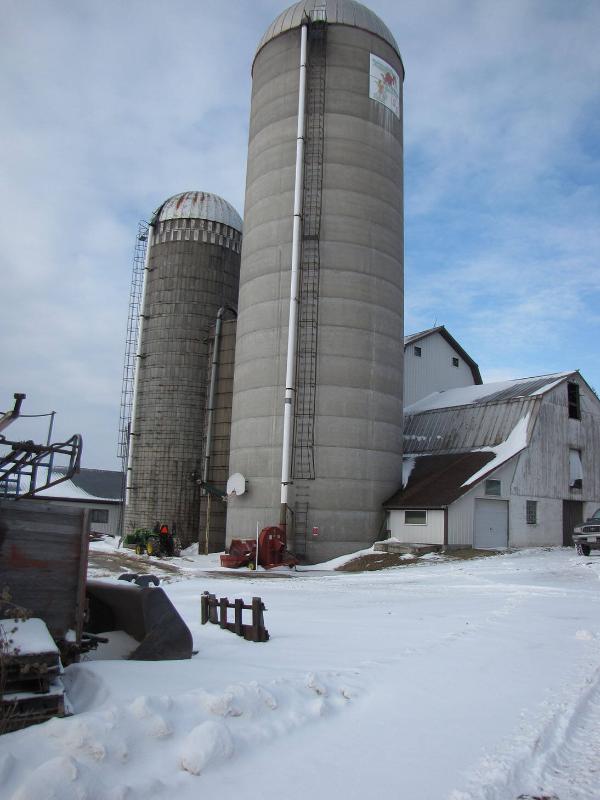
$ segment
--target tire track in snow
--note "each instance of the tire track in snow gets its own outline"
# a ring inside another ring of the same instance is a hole
[[[597,658],[588,665],[592,674],[577,686],[573,686],[566,692],[560,704],[549,706],[544,718],[535,725],[524,726],[511,742],[494,754],[485,757],[479,765],[467,791],[453,791],[449,800],[516,800],[520,798],[546,797],[558,800],[596,800],[600,795],[600,668],[596,667]]]

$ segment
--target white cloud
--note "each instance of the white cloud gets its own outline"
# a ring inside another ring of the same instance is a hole
[[[197,188],[222,194],[242,212],[250,91],[250,67],[257,41],[284,4],[273,0],[141,2],[6,0],[0,34],[0,89],[3,99],[0,133],[1,170],[0,219],[3,331],[0,407],[10,405],[13,391],[26,391],[28,411],[57,410],[59,430],[84,433],[87,466],[113,466],[132,250],[138,221],[174,192]],[[581,321],[595,317],[600,287],[598,217],[600,168],[596,144],[600,59],[595,39],[600,21],[600,4],[529,0],[412,0],[399,5],[388,0],[369,3],[393,31],[405,61],[407,331],[444,322],[479,362],[485,374],[517,375],[572,367],[571,355],[594,382],[590,329],[583,335]]]

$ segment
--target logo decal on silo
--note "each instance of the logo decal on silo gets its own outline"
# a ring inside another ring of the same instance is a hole
[[[370,98],[375,100],[381,103],[388,108],[399,118],[400,114],[400,82],[398,74],[388,63],[376,56],[370,53]]]

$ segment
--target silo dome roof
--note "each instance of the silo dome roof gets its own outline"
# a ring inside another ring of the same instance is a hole
[[[242,220],[233,206],[218,195],[206,192],[194,191],[188,191],[173,196],[166,200],[154,213],[152,219],[152,224],[173,219],[202,219],[222,223],[242,232]]]
[[[285,32],[302,25],[303,19],[307,16],[314,20],[325,20],[330,23],[346,25],[359,28],[375,34],[391,45],[400,57],[399,48],[390,30],[374,12],[355,0],[301,0],[290,7],[279,15],[269,27],[262,38],[256,50],[256,55],[267,42]]]

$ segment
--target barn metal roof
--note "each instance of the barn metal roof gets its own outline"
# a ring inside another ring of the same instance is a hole
[[[120,471],[89,469],[82,468],[79,472],[72,476],[70,480],[49,489],[44,494],[50,496],[54,496],[60,493],[61,497],[71,497],[71,499],[108,500],[120,500],[122,495],[122,486],[123,476]],[[60,467],[55,467],[53,472],[64,475],[65,469]]]
[[[570,376],[578,373],[572,372],[555,373],[506,381],[456,388],[433,393],[409,406],[404,411],[408,415],[463,406],[483,405],[511,400],[530,398],[544,394],[552,389],[558,384]]]
[[[154,213],[152,220],[152,224],[174,219],[201,219],[221,223],[229,226],[240,232],[242,231],[242,220],[233,206],[218,195],[206,192],[194,191],[188,191],[173,196],[166,200]]]
[[[545,394],[570,377],[579,373],[569,372],[454,389],[432,394],[405,409],[404,440],[404,452],[413,454],[424,453],[463,452],[483,447],[494,448],[506,442],[519,423],[526,419],[529,432],[534,424],[541,399]]]
[[[506,441],[519,422],[526,417],[531,419],[535,417],[534,411],[539,403],[539,398],[530,398],[508,402],[447,408],[405,416],[404,435],[404,453],[458,452],[485,447],[496,447]]]
[[[391,45],[400,58],[400,51],[395,39],[389,29],[375,13],[360,3],[353,0],[301,0],[290,7],[279,15],[269,27],[260,41],[256,51],[255,58],[259,51],[272,39],[290,30],[301,26],[306,17],[315,20],[325,20],[329,23],[345,25],[362,29],[375,34]]]
[[[406,485],[384,502],[384,508],[390,509],[409,508],[445,508],[473,487],[467,481],[494,459],[494,453],[480,451],[454,454],[425,455],[413,459],[414,463]]]

